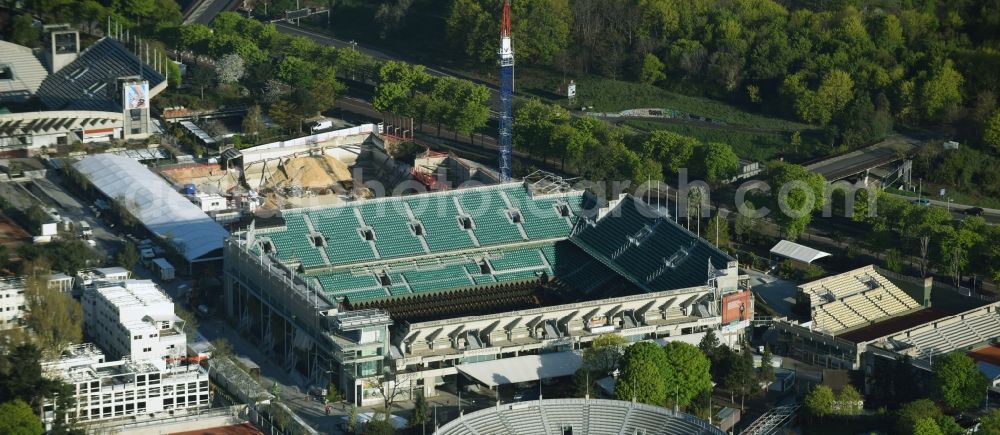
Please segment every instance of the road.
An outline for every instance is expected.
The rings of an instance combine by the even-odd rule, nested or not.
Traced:
[[[84,220],[91,226],[93,234],[92,238],[96,243],[95,248],[101,256],[102,260],[118,250],[122,241],[86,206],[65,191],[61,185],[63,181],[50,170],[46,178],[33,180],[28,186],[33,195],[48,206],[57,208],[60,213],[61,217],[68,218],[77,223]]]

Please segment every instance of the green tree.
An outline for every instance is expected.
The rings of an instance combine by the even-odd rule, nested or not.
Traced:
[[[984,126],[983,141],[986,145],[993,147],[996,152],[1000,154],[1000,110],[996,110],[986,121]]]
[[[629,347],[621,361],[621,373],[616,383],[615,396],[618,400],[636,401],[642,403],[662,406],[667,396],[667,387],[664,375],[667,362],[666,355],[662,348],[653,343],[647,342],[639,342]]]
[[[324,400],[328,403],[333,403],[337,402],[341,400],[341,395],[337,388],[335,384],[331,382],[327,388],[327,392]]]
[[[8,402],[0,403],[0,433],[12,435],[39,435],[45,432],[40,419],[34,414],[32,409],[28,404],[21,400],[15,400]]]
[[[715,245],[721,248],[728,247],[730,243],[729,228],[729,221],[717,213],[708,223],[706,230],[706,240]]]
[[[421,427],[428,423],[430,411],[428,403],[423,394],[418,393],[414,403],[414,409],[411,417],[408,421],[408,427]]]
[[[942,415],[936,419],[936,422],[943,435],[962,435],[966,434],[966,430],[958,424],[954,417],[946,415]]]
[[[931,74],[930,78],[924,82],[920,89],[920,96],[921,108],[926,119],[932,121],[942,121],[952,116],[960,107],[962,103],[962,89],[964,82],[962,75],[955,69],[951,60],[947,60]]]
[[[775,378],[773,362],[773,356],[771,351],[769,345],[765,345],[763,353],[760,362],[760,366],[758,369],[758,381],[765,383],[773,382]]]
[[[715,333],[713,329],[709,329],[700,341],[698,347],[707,358],[714,363],[714,358],[720,345],[720,341]]]
[[[646,157],[654,159],[663,163],[664,169],[672,173],[676,173],[683,167],[688,165],[694,153],[695,148],[700,145],[697,139],[685,136],[665,130],[656,130],[650,136],[642,145],[642,155]]]
[[[46,276],[35,276],[29,275],[26,279],[26,289],[25,296],[27,309],[30,313],[27,317],[27,325],[35,334],[35,341],[46,355],[57,356],[70,344],[82,342],[82,309],[80,303],[68,295],[58,290],[49,288]]]
[[[726,373],[723,382],[723,386],[730,391],[732,397],[738,395],[741,397],[741,409],[746,396],[755,393],[759,386],[752,353],[747,346],[744,346],[739,353],[730,353],[726,359],[727,367]]]
[[[738,208],[734,226],[734,231],[737,239],[741,241],[748,241],[752,235],[756,233],[756,218],[753,217],[756,210],[754,204],[750,201],[746,201]]]
[[[591,343],[591,347],[585,350],[582,358],[584,367],[592,371],[596,371],[606,374],[617,368],[620,361],[628,346],[628,341],[618,334],[602,334],[594,339]]]
[[[702,162],[704,166],[704,174],[710,182],[720,182],[733,177],[739,172],[739,158],[728,144],[713,142],[709,142],[704,146]]]
[[[890,249],[885,252],[885,265],[888,270],[898,273],[902,273],[904,265],[903,264],[903,259],[902,255],[899,250],[895,249]]]
[[[255,144],[260,134],[265,128],[262,116],[262,111],[259,105],[252,105],[242,120],[242,125],[243,133],[252,137]]]
[[[664,71],[665,66],[659,58],[653,54],[647,54],[644,58],[640,75],[640,82],[648,84],[653,84],[666,78]]]
[[[863,398],[861,395],[852,385],[848,384],[841,391],[837,398],[837,408],[838,414],[845,415],[858,415],[861,411],[861,402]]]
[[[137,248],[133,242],[128,239],[123,246],[115,255],[114,259],[117,264],[133,272],[135,267],[139,260],[139,253]]]
[[[770,162],[765,177],[772,188],[771,197],[771,210],[780,211],[773,215],[785,233],[786,238],[794,239],[801,235],[811,220],[812,212],[821,210],[825,202],[825,194],[826,183],[823,176],[809,171],[802,166],[781,162]]]
[[[821,419],[825,416],[830,414],[834,411],[835,397],[833,391],[828,387],[824,385],[816,385],[814,389],[807,394],[804,399],[804,404],[810,415],[817,417]]]
[[[666,403],[674,403],[681,407],[687,407],[693,399],[703,392],[712,388],[709,359],[694,345],[678,341],[671,341],[664,348],[667,363],[666,367],[665,380],[667,388],[666,395]],[[672,386],[674,391],[670,391]]]
[[[195,334],[197,331],[199,323],[198,318],[194,313],[183,308],[179,304],[175,306],[175,312],[177,316],[181,318],[184,322],[182,329],[185,333],[189,341],[192,341],[196,338]]]
[[[37,29],[32,25],[33,21],[33,17],[29,14],[21,14],[14,18],[12,23],[11,32],[9,36],[11,41],[16,44],[32,48],[39,46],[39,34]]]
[[[915,435],[943,435],[942,431],[935,420],[930,418],[921,418],[915,422],[912,434]]]
[[[271,105],[268,111],[269,118],[287,132],[299,127],[300,119],[296,112],[296,107],[292,104],[284,100],[279,100],[279,101]]]
[[[356,433],[358,420],[358,415],[357,408],[356,404],[352,403],[349,412],[347,419],[347,426],[348,432],[352,433]]]
[[[947,407],[958,411],[969,409],[976,406],[984,399],[989,382],[985,376],[980,372],[972,359],[962,353],[952,353],[934,361],[935,396]]]
[[[904,404],[896,413],[897,417],[896,422],[896,431],[900,434],[910,434],[914,433],[917,422],[922,419],[927,418],[933,421],[943,415],[941,411],[933,401],[926,399],[922,399]]]
[[[195,24],[188,24],[178,27],[176,33],[176,48],[180,50],[188,50],[201,53],[208,51],[208,44],[212,37],[212,29],[202,24],[193,23]]]
[[[391,435],[395,433],[395,428],[388,420],[388,416],[381,418],[377,416],[366,423],[363,433],[365,435]]]
[[[985,435],[1000,435],[1000,409],[993,409],[985,416],[981,420],[979,430],[975,433]]]

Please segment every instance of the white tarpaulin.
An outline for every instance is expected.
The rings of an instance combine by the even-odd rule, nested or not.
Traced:
[[[786,240],[781,240],[769,251],[773,254],[803,262],[808,264],[820,258],[831,256],[831,254]]]
[[[191,263],[216,251],[220,251],[214,256],[221,257],[221,249],[228,232],[219,224],[162,179],[137,161],[127,157],[108,154],[101,154],[84,158],[72,166],[83,175],[99,190],[112,201],[122,201],[125,208],[149,230],[161,239],[169,241]]]
[[[461,372],[490,387],[494,387],[498,385],[511,384],[572,375],[582,366],[582,353],[569,351],[565,352],[546,353],[539,355],[529,355],[483,362],[457,365],[457,369]]]

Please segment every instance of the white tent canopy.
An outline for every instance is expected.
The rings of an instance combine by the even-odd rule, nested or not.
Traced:
[[[780,240],[770,251],[770,253],[809,264],[821,258],[831,256],[830,253],[825,252],[786,240]]]
[[[221,249],[228,232],[199,208],[184,197],[164,180],[135,160],[127,157],[108,154],[102,154],[84,158],[72,166],[99,190],[112,201],[124,201],[124,206],[150,231],[161,239],[169,241],[189,262],[204,260],[206,255]]]
[[[572,375],[582,366],[582,354],[578,352],[568,351],[533,355],[529,355],[484,362],[457,365],[457,369],[481,383],[492,388],[498,385],[511,384]]]

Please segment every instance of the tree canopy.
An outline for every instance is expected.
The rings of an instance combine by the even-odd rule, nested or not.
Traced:
[[[634,401],[660,406],[664,405],[667,397],[667,386],[664,374],[668,361],[664,350],[652,342],[639,342],[629,347],[621,361],[621,371],[616,384],[615,393],[616,399]]]
[[[40,419],[34,414],[32,409],[28,404],[21,400],[15,400],[8,402],[0,403],[0,433],[11,435],[39,435],[45,432]]]
[[[664,348],[666,359],[666,372],[664,376],[667,388],[667,403],[675,403],[682,408],[688,406],[695,397],[707,390],[711,390],[712,386],[709,360],[697,347],[690,344],[678,341],[670,341]]]
[[[814,389],[807,394],[804,399],[804,405],[810,414],[821,419],[825,416],[833,413],[836,399],[832,390],[827,385],[816,385]]]
[[[933,367],[936,397],[947,407],[959,411],[969,409],[976,406],[985,398],[988,380],[978,369],[974,361],[965,354],[956,352],[936,359]]]

